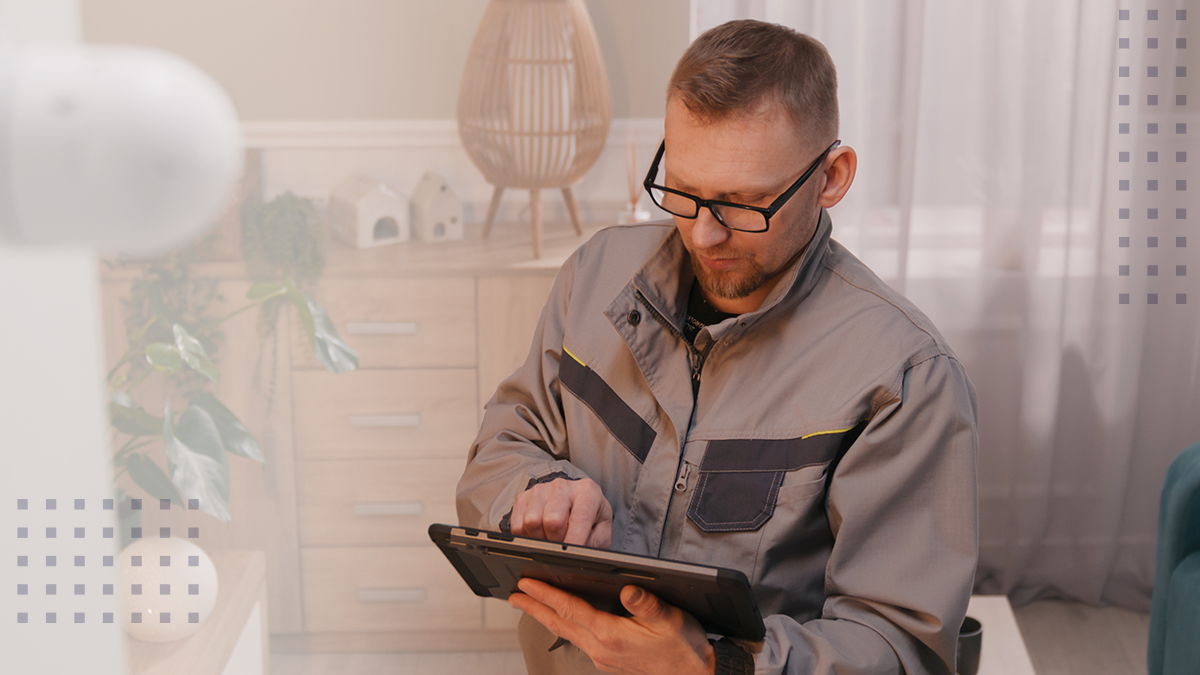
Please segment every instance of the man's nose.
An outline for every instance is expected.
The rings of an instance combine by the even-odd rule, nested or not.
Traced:
[[[721,244],[730,238],[731,232],[719,222],[709,208],[701,208],[698,213],[692,231],[692,242],[694,249],[705,250]]]

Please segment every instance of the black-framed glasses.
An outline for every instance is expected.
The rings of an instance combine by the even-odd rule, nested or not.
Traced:
[[[665,148],[665,141],[661,143],[643,184],[656,205],[673,215],[689,219],[697,218],[701,208],[707,207],[721,225],[732,230],[759,233],[768,231],[770,218],[790,199],[818,168],[830,152],[840,145],[839,139],[825,150],[791,186],[765,208],[716,200],[705,200],[690,194],[654,183]]]

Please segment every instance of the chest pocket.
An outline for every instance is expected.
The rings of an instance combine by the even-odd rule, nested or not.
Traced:
[[[793,439],[734,439],[710,441],[699,469],[699,477],[688,510],[688,519],[704,532],[729,532],[757,530],[772,517],[780,490],[788,472],[807,467],[830,463],[838,457],[854,442],[865,425],[861,424],[847,429],[816,433]]]

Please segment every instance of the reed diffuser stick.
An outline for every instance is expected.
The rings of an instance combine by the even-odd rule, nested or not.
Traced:
[[[642,187],[637,175],[637,154],[636,150],[637,130],[631,127],[627,131],[627,173],[630,199],[629,200],[629,211],[636,211],[639,203]]]
[[[650,213],[640,208],[640,199],[643,188],[638,171],[637,160],[637,130],[631,127],[626,130],[626,143],[627,174],[629,194],[629,201],[625,210],[618,216],[618,224],[625,224],[645,221],[650,218]]]

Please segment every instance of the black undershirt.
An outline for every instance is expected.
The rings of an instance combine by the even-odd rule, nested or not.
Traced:
[[[723,312],[713,307],[705,300],[698,282],[694,280],[689,294],[688,309],[683,331],[686,339],[694,345],[696,337],[703,327],[716,324],[726,319],[738,315]],[[699,369],[702,368],[705,352],[699,358],[699,362],[693,364],[694,371],[692,379],[693,399],[697,398],[700,382]]]
[[[688,313],[684,327],[684,336],[693,344],[697,335],[702,327],[716,324],[728,318],[734,317],[738,314],[725,313],[713,307],[705,300],[698,281],[694,280],[689,294]]]

